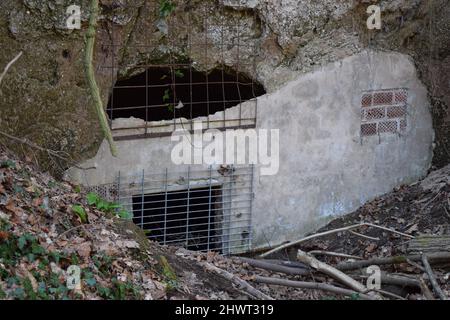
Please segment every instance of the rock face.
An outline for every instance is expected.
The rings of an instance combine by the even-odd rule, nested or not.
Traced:
[[[2,49],[0,55],[0,66],[5,66],[19,51],[23,51],[23,55],[6,76],[0,88],[0,127],[2,131],[31,141],[38,145],[58,152],[71,162],[75,162],[95,153],[101,138],[100,128],[95,119],[95,114],[91,106],[84,74],[83,60],[84,52],[84,34],[87,23],[87,12],[82,11],[82,30],[69,31],[66,27],[67,9],[74,1],[64,0],[53,1],[15,0],[5,0],[0,3],[0,41]],[[27,150],[11,141],[6,140],[2,137],[0,141],[19,152],[34,153],[40,165],[56,174],[60,173],[68,165],[58,158],[49,156],[44,152],[36,150]],[[110,57],[111,53],[105,47],[109,40],[109,27],[111,23],[111,16],[105,13],[99,25],[96,52],[96,64]],[[121,33],[117,32],[116,43],[125,43],[127,38],[122,35],[131,30],[138,8],[130,8],[123,11],[124,21]],[[97,69],[97,78],[105,100],[107,99],[111,71],[106,69]],[[88,8],[88,1],[78,1],[82,8]],[[102,12],[108,12],[106,4]]]
[[[95,63],[97,67],[97,78],[106,104],[112,85],[117,78],[125,79],[143,70],[141,65],[193,60],[198,70],[209,70],[220,63],[235,67],[239,62],[241,70],[265,85],[268,92],[273,91],[300,74],[361,51],[366,48],[397,51],[411,55],[428,90],[431,100],[436,139],[434,165],[440,167],[449,162],[450,93],[448,84],[450,80],[450,10],[446,0],[401,0],[376,2],[382,7],[382,30],[368,30],[366,24],[367,16],[366,9],[374,1],[254,0],[173,0],[175,7],[165,20],[157,0],[148,1],[102,0],[101,5],[102,12],[98,28]],[[7,75],[0,89],[0,130],[19,137],[24,137],[43,147],[60,152],[74,162],[92,157],[98,148],[101,136],[88,94],[83,67],[84,34],[86,30],[89,0],[78,0],[82,10],[82,30],[68,31],[65,26],[67,17],[66,10],[73,1],[63,0],[48,2],[32,0],[3,0],[0,5],[0,63],[2,67],[20,51],[25,53]],[[64,163],[41,152],[36,155],[40,165],[58,172],[71,164]],[[221,24],[240,29],[239,39],[233,39],[233,32],[223,35],[228,45],[224,48],[218,32]],[[200,46],[188,46],[188,39],[201,41],[205,35],[204,17],[208,16],[207,35],[207,52]],[[20,151],[24,148],[0,137],[2,143]],[[239,41],[247,45],[239,50]]]

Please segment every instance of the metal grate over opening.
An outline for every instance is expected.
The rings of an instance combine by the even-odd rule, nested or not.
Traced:
[[[120,203],[126,210],[133,214],[133,222],[144,230],[150,240],[164,244],[184,247],[191,250],[206,251],[216,251],[225,255],[245,252],[251,250],[252,230],[251,219],[253,195],[253,166],[221,166],[216,168],[196,169],[189,167],[183,172],[166,170],[161,173],[152,173],[144,171],[134,175],[124,176],[119,173],[115,183],[88,187],[88,191],[95,192],[106,199]]]
[[[174,243],[181,244],[189,250],[207,251],[211,250],[222,252],[221,225],[223,221],[222,196],[222,188],[218,186],[212,186],[204,188],[199,188],[163,193],[145,194],[143,198],[139,195],[133,197],[133,221],[147,232],[149,238],[160,243]]]
[[[265,93],[264,87],[256,81],[257,40],[260,22],[256,11],[248,10],[239,10],[241,0],[237,1],[233,6],[239,13],[229,9],[225,0],[209,2],[205,1],[192,6],[191,1],[177,1],[177,7],[162,19],[160,2],[146,2],[139,5],[140,15],[147,17],[137,21],[136,29],[140,35],[128,44],[125,50],[128,56],[142,55],[149,58],[140,58],[138,64],[118,64],[117,49],[120,45],[120,28],[112,22],[107,22],[111,35],[111,42],[103,44],[110,53],[110,57],[102,65],[103,72],[111,72],[111,89],[107,111],[115,140],[123,140],[169,136],[178,129],[193,131],[193,120],[202,120],[204,129],[251,128],[256,127],[257,115],[257,97]],[[121,20],[120,1],[114,1],[114,7],[117,13],[113,20]]]

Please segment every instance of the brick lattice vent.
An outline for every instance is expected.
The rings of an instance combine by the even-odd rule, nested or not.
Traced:
[[[404,132],[407,127],[407,103],[408,93],[407,89],[401,88],[403,89],[391,89],[366,92],[362,95],[361,104],[361,136],[371,136],[386,133],[390,133],[392,134]]]

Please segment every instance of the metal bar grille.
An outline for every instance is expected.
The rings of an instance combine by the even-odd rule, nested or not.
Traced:
[[[97,193],[108,200],[118,202],[133,215],[133,222],[146,231],[147,237],[162,244],[181,246],[191,250],[206,251],[216,251],[226,255],[245,252],[251,249],[251,218],[253,195],[252,183],[254,166],[221,166],[220,168],[194,169],[189,167],[183,172],[165,170],[161,173],[150,173],[144,170],[134,175],[125,176],[119,172],[116,183],[90,187],[88,191]]]

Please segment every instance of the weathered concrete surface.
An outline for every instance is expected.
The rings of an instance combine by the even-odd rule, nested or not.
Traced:
[[[426,89],[418,79],[414,65],[410,59],[400,54],[364,52],[303,76],[270,95],[260,98],[258,108],[258,125],[262,127],[280,128],[280,172],[275,176],[256,176],[254,208],[255,246],[267,246],[294,239],[320,226],[333,217],[353,211],[376,196],[387,192],[400,184],[412,182],[426,174],[432,160],[432,144],[434,136]],[[405,87],[410,89],[408,118],[409,126],[404,135],[386,134],[368,137],[360,137],[361,110],[361,94],[364,90]]]
[[[258,116],[257,129],[280,129],[280,161],[279,172],[273,176],[261,176],[257,167],[254,185],[255,197],[253,211],[254,247],[263,247],[294,239],[322,225],[334,216],[350,212],[376,196],[390,191],[393,187],[416,180],[424,175],[430,167],[434,134],[426,89],[420,81],[413,63],[407,56],[396,53],[365,51],[359,54],[328,65],[313,72],[303,75],[279,89],[258,99]],[[174,143],[168,137],[118,142],[119,156],[115,158],[111,157],[107,145],[103,143],[96,157],[80,165],[89,169],[84,171],[74,168],[69,171],[71,178],[87,185],[93,185],[113,182],[118,171],[125,175],[136,173],[143,169],[149,172],[162,172],[166,167],[170,171],[185,171],[187,167],[174,165],[170,157]],[[403,134],[385,134],[367,137],[360,137],[361,113],[361,97],[364,90],[409,87],[407,129]]]

